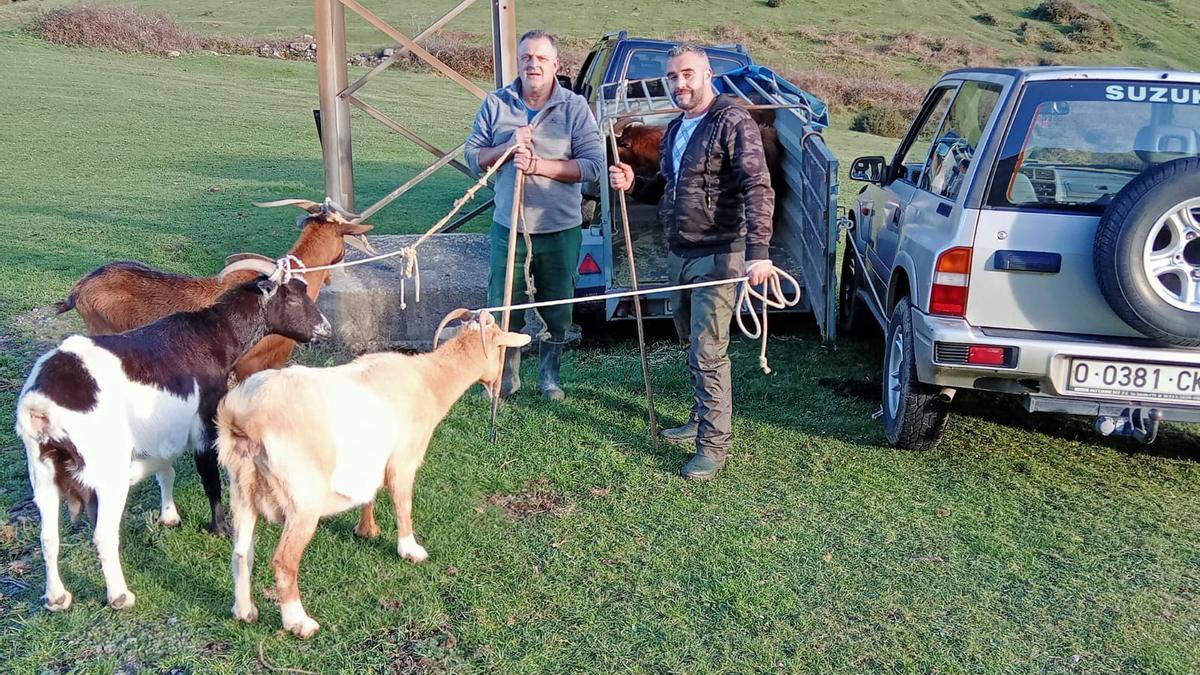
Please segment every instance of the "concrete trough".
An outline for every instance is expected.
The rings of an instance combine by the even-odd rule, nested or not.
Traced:
[[[405,301],[408,309],[401,310],[400,284],[406,259],[401,256],[335,270],[331,275],[331,282],[321,293],[317,304],[333,325],[335,343],[341,348],[357,353],[399,348],[425,350],[431,347],[434,330],[448,312],[459,307],[473,309],[485,306],[487,295],[489,242],[487,234],[451,234],[435,235],[418,248],[422,301],[417,302],[415,279],[405,280]],[[417,241],[418,235],[369,235],[370,244],[382,254],[397,251]],[[346,261],[358,260],[369,256],[355,249],[347,248]]]

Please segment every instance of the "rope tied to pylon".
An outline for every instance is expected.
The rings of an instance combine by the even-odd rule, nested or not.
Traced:
[[[420,303],[420,269],[417,249],[431,237],[439,232],[462,208],[465,204],[472,200],[480,189],[486,186],[488,181],[521,145],[515,144],[506,150],[484,174],[458,199],[454,202],[451,210],[411,244],[394,251],[349,261],[345,261],[307,268],[305,272],[312,272],[351,267],[396,257],[402,257],[400,288],[400,309],[407,309],[406,294],[406,280],[412,279],[414,284],[415,301]],[[360,222],[362,218],[357,218],[351,222]]]

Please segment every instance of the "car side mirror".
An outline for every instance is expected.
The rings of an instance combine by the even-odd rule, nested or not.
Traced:
[[[853,160],[849,174],[850,179],[871,183],[880,183],[883,177],[886,160],[881,156],[867,156],[857,158]]]
[[[569,90],[573,90],[573,84],[572,80],[570,76],[562,73],[558,73],[556,77],[557,84]]]

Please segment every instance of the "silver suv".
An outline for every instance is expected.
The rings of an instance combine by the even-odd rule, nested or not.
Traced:
[[[882,411],[888,442],[902,448],[929,449],[940,439],[956,389],[975,389],[1020,395],[1027,410],[1094,416],[1099,433],[1127,435],[1152,443],[1163,420],[1200,422],[1200,74],[1117,68],[966,69],[947,73],[931,90],[893,158],[863,157],[853,161],[850,178],[868,183],[854,201],[849,219],[840,290],[839,329],[842,334],[862,333],[877,322],[885,332]]]

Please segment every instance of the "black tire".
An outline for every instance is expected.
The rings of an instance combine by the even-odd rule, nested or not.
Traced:
[[[1148,170],[1130,182],[1117,194],[1101,219],[1094,243],[1094,266],[1100,290],[1116,314],[1135,330],[1163,344],[1184,347],[1200,347],[1200,302],[1188,302],[1184,293],[1189,284],[1200,284],[1200,226],[1180,232],[1160,221],[1172,211],[1192,211],[1186,204],[1200,199],[1200,158],[1193,157],[1167,162]],[[1178,244],[1177,270],[1156,275],[1148,272],[1147,244],[1151,250],[1168,252]],[[1173,286],[1179,290],[1178,305],[1165,297],[1174,293]]]
[[[885,436],[892,446],[906,450],[925,451],[933,449],[941,439],[948,420],[948,405],[938,399],[938,388],[919,382],[916,373],[914,335],[911,316],[911,305],[908,298],[902,298],[893,310],[886,333],[882,395],[882,404]]]
[[[877,334],[878,325],[865,302],[858,294],[862,278],[860,269],[851,244],[851,233],[847,233],[842,263],[839,287],[838,318],[838,334],[845,337],[860,338]]]

